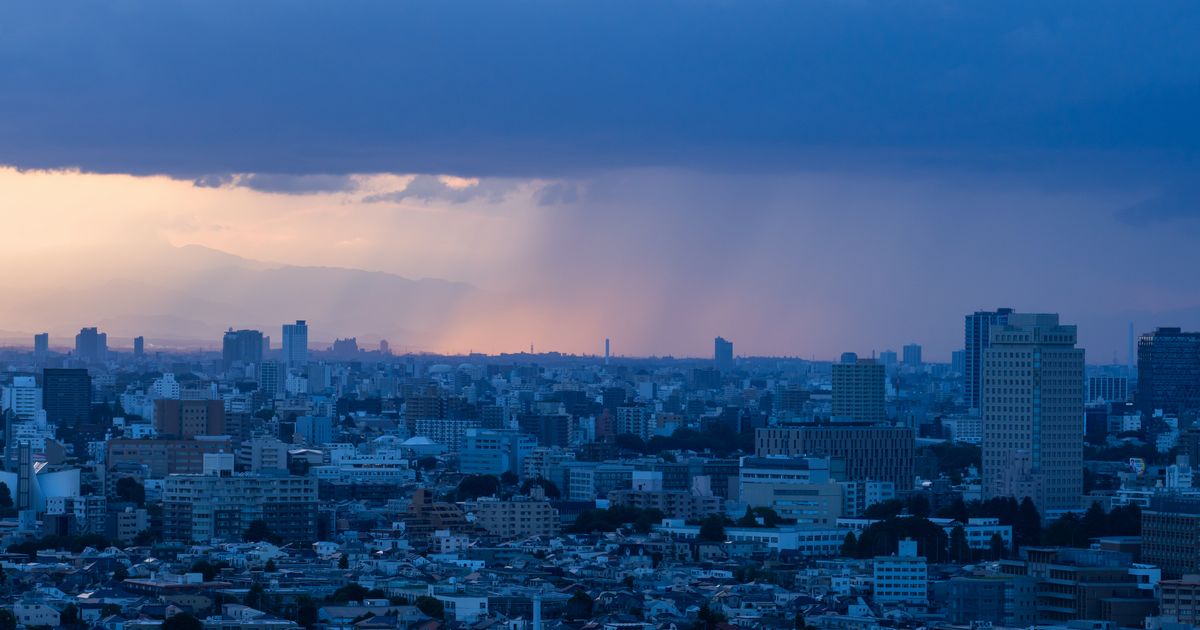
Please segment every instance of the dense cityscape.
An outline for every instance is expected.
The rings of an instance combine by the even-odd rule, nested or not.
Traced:
[[[0,0],[0,606],[0,630],[1200,630],[1200,3],[1195,0],[351,0]]]
[[[88,327],[62,348],[46,334],[3,352],[4,472],[0,473],[3,626],[134,628],[315,628],[698,629],[732,628],[854,630],[969,627],[1184,628],[1200,621],[1200,491],[1190,465],[1200,454],[1200,334],[1162,327],[1132,339],[1126,365],[1087,365],[1073,326],[1056,316],[1004,309],[966,314],[962,347],[948,364],[926,361],[916,342],[869,357],[847,353],[834,362],[736,355],[733,341],[716,337],[711,359],[633,358],[605,354],[393,355],[385,341],[367,350],[351,338],[313,348],[305,320],[283,325],[278,346],[264,331],[228,329],[217,352],[148,349],[140,336],[127,348],[110,348],[105,332]]]

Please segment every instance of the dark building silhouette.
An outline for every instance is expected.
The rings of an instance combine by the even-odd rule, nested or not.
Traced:
[[[104,361],[107,357],[107,334],[99,332],[96,327],[82,328],[75,338],[75,355],[85,361]]]
[[[1142,335],[1138,341],[1138,364],[1137,407],[1147,416],[1160,409],[1167,413],[1177,413],[1200,409],[1200,332],[1184,332],[1179,328],[1158,328],[1152,333]]]
[[[223,365],[227,369],[236,363],[240,363],[244,365],[257,365],[262,363],[264,343],[262,331],[253,330],[235,330],[231,328],[223,335],[222,352]]]
[[[532,435],[536,437],[540,446],[554,446],[565,447],[569,446],[571,433],[570,416],[563,414],[546,415],[538,414],[523,414],[518,417],[518,426],[521,433]]]
[[[35,354],[40,355],[48,354],[49,350],[49,338],[48,333],[39,333],[34,335],[34,350]]]
[[[88,421],[92,399],[92,387],[90,375],[86,369],[79,368],[65,369],[48,368],[43,371],[43,408],[46,412],[48,422],[67,427],[75,427]]]
[[[133,343],[133,353],[135,357],[142,357],[144,354],[144,336],[139,336],[134,338]]]
[[[733,343],[721,337],[717,337],[714,341],[714,363],[716,368],[723,372],[732,371],[734,364]]]

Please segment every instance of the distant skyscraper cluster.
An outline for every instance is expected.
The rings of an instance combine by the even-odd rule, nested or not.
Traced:
[[[107,334],[99,331],[94,327],[81,329],[75,338],[75,355],[82,360],[95,362],[106,360],[108,355],[108,343]]]

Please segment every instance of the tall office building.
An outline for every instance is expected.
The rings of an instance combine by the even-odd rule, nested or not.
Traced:
[[[133,341],[133,352],[134,356],[139,358],[144,355],[144,336],[136,336]]]
[[[107,357],[107,334],[99,332],[96,327],[82,328],[75,338],[75,354],[77,358],[87,361],[104,361]]]
[[[848,420],[868,422],[882,422],[886,420],[885,399],[885,367],[872,359],[860,359],[851,353],[846,353],[851,356],[843,356],[843,362],[832,365],[832,417],[836,420]]]
[[[965,346],[964,375],[966,399],[969,408],[976,410],[982,409],[983,387],[983,354],[990,345],[990,328],[996,325],[1005,325],[1014,309],[1008,308],[1000,308],[995,311],[978,311],[965,317]]]
[[[305,320],[298,320],[293,324],[285,324],[282,328],[282,349],[284,361],[288,367],[300,367],[308,362],[308,328]]]
[[[983,356],[983,498],[1004,497],[1031,498],[1042,514],[1052,511],[1079,508],[1082,492],[1082,433],[1084,413],[1084,350],[1076,347],[1076,326],[1060,324],[1058,314],[1028,314],[1010,313],[1006,325],[991,325],[989,346]]]
[[[45,356],[49,351],[49,338],[48,333],[43,332],[34,335],[34,354],[40,356]]]
[[[965,374],[966,356],[966,350],[957,350],[952,352],[951,357],[951,370],[955,373],[961,375]]]
[[[922,354],[922,346],[914,343],[905,345],[902,350],[903,354],[903,362],[906,366],[913,367],[919,367],[923,365]]]
[[[1157,408],[1169,413],[1177,413],[1193,410],[1200,410],[1200,332],[1184,332],[1179,328],[1158,328],[1152,333],[1142,335],[1138,340],[1137,391],[1136,400],[1138,408],[1149,417]]]
[[[1128,378],[1121,376],[1099,375],[1088,377],[1087,402],[1092,403],[1115,402],[1125,402],[1129,400],[1128,393]]]
[[[92,398],[92,387],[90,375],[86,369],[62,369],[46,368],[43,372],[43,409],[45,410],[48,422],[67,427],[73,427],[88,421]]]
[[[733,343],[721,337],[716,337],[714,341],[714,359],[715,367],[722,372],[732,371],[734,364]]]
[[[264,345],[263,334],[256,330],[235,330],[231,328],[224,333],[222,344],[222,357],[224,369],[228,369],[235,364],[250,365],[259,365],[262,361]]]
[[[257,365],[257,380],[259,389],[266,396],[272,399],[283,392],[286,381],[285,369],[281,363],[276,361],[265,361]]]

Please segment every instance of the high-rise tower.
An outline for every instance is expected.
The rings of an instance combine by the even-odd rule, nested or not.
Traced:
[[[308,328],[305,320],[296,320],[295,324],[285,324],[282,328],[282,334],[283,338],[282,345],[283,358],[288,367],[297,367],[305,365],[308,360]]]
[[[1058,314],[1027,314],[1009,313],[1005,325],[991,325],[989,332],[989,347],[983,352],[983,498],[1012,496],[1018,498],[1030,497],[1043,515],[1054,510],[1078,509],[1082,493],[1082,438],[1084,386],[1084,350],[1076,347],[1076,326],[1060,324]]]
[[[994,311],[978,311],[965,317],[965,351],[964,374],[966,401],[970,409],[977,410],[982,409],[983,387],[983,354],[991,344],[989,332],[992,326],[1006,324],[1009,316],[1014,311],[1010,308],[1001,308]]]

